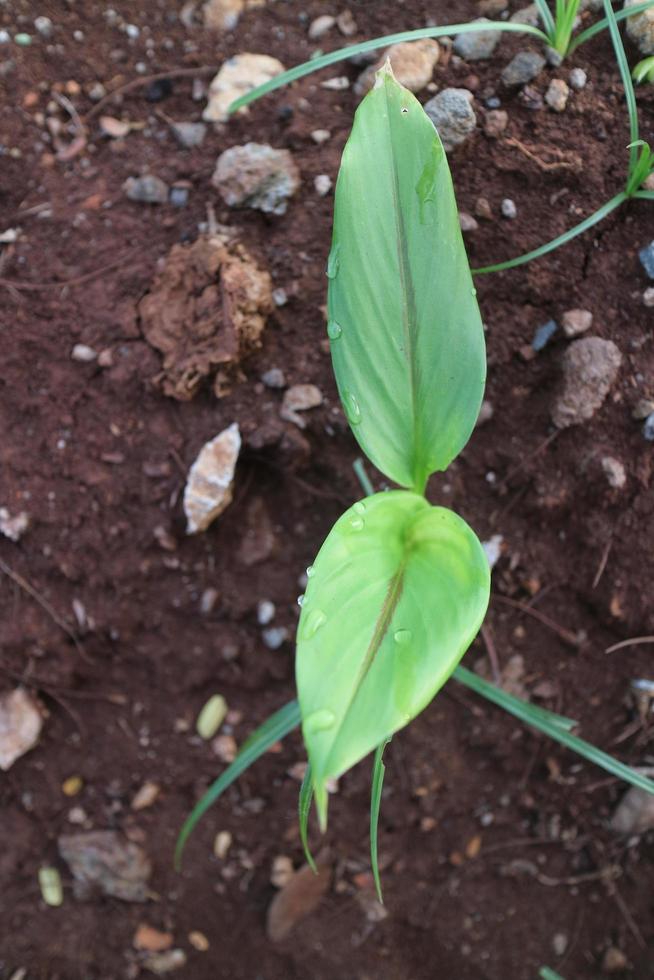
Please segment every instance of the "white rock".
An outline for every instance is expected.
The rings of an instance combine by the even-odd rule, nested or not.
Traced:
[[[514,220],[517,216],[517,208],[514,201],[511,199],[507,198],[502,200],[501,205],[501,212],[504,217],[509,220]]]
[[[238,424],[235,422],[203,446],[190,470],[184,494],[184,511],[187,521],[187,534],[193,534],[206,529],[212,522],[231,503],[234,473],[241,446],[241,439]]]
[[[269,600],[260,600],[257,606],[257,622],[263,626],[268,625],[274,618],[276,610],[275,604]]]
[[[649,55],[654,54],[654,7],[650,7],[649,9],[635,16],[628,18],[626,24],[627,33],[631,40],[636,44],[643,55]],[[639,0],[625,0],[624,7],[626,9],[641,1]]]
[[[29,515],[25,512],[19,512],[12,517],[6,507],[0,507],[0,533],[11,540],[17,542],[29,527]]]
[[[36,745],[43,725],[43,716],[38,702],[23,688],[19,687],[10,692],[0,695],[0,769],[7,772],[15,761]]]
[[[250,142],[243,145],[231,147],[223,152],[218,158],[212,180],[213,185],[218,189],[226,204],[231,207],[248,207],[279,215],[284,214],[287,209],[287,201],[300,187],[300,173],[289,150],[274,148],[268,145]]]
[[[210,84],[208,104],[203,113],[203,120],[213,122],[226,122],[229,117],[227,111],[229,106],[235,99],[277,76],[285,70],[283,64],[275,58],[266,55],[243,53],[233,57],[224,63]]]
[[[226,856],[232,844],[232,834],[228,831],[220,831],[216,836],[214,843],[214,854],[218,859],[223,860]]]
[[[654,286],[646,289],[643,294],[643,302],[646,307],[654,307]]]
[[[293,386],[286,390],[280,412],[280,417],[295,424],[300,428],[306,428],[306,423],[297,413],[322,405],[323,397],[321,391],[317,386],[310,384],[300,384]]]
[[[654,828],[654,796],[637,787],[631,787],[622,798],[615,811],[611,820],[611,828],[615,831],[622,834],[641,834]]]
[[[587,310],[573,309],[563,313],[561,324],[566,337],[573,338],[587,331],[592,326],[593,318],[593,313]]]
[[[493,569],[501,556],[504,539],[502,535],[498,534],[492,536],[489,540],[482,543],[482,546],[487,557],[490,568]]]
[[[582,90],[587,85],[587,74],[583,69],[576,67],[571,70],[569,74],[569,83],[570,87],[578,91]]]
[[[245,0],[207,0],[203,7],[203,18],[205,27],[211,30],[215,30],[230,31],[234,30],[245,5]]]
[[[626,485],[626,475],[625,468],[621,461],[611,456],[604,456],[601,461],[601,466],[609,484],[612,488],[621,489]]]
[[[292,861],[290,857],[283,855],[279,855],[274,858],[272,867],[270,880],[272,885],[277,888],[282,888],[288,883],[295,873]]]
[[[319,145],[327,141],[331,138],[331,131],[324,129],[318,129],[311,132],[311,137],[315,143]]]
[[[314,179],[314,187],[319,196],[326,196],[332,188],[332,181],[328,174],[319,174]]]
[[[336,22],[335,16],[324,14],[314,19],[309,26],[308,35],[311,40],[319,40],[329,32],[334,26]]]
[[[321,87],[327,90],[336,91],[342,91],[348,89],[350,85],[349,77],[345,76],[338,76],[329,79],[321,83]]]
[[[559,113],[563,112],[566,108],[569,96],[569,88],[567,84],[564,80],[555,78],[551,80],[545,96],[545,101],[550,108]]]
[[[89,346],[80,343],[75,345],[74,346],[71,352],[71,359],[83,363],[91,363],[97,359],[97,352]]]

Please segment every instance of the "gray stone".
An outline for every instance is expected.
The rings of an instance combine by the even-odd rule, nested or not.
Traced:
[[[75,894],[81,898],[88,898],[99,892],[129,902],[145,902],[149,896],[148,883],[152,870],[150,861],[141,847],[127,840],[115,831],[93,831],[61,836],[58,840],[58,847],[61,857],[69,866],[75,881]]]
[[[637,787],[631,787],[622,798],[615,811],[611,820],[611,827],[615,832],[623,834],[641,834],[654,828],[654,797],[644,790]]]
[[[569,74],[569,83],[570,87],[578,91],[582,90],[587,85],[587,74],[582,68],[573,68]]]
[[[654,307],[654,287],[649,287],[644,290],[642,299],[645,306],[648,307]]]
[[[550,320],[538,327],[536,331],[531,345],[533,350],[537,352],[545,348],[549,341],[557,331],[557,324],[554,320]]]
[[[639,258],[644,269],[649,278],[654,279],[654,240],[645,247],[639,251]]]
[[[288,638],[289,632],[287,628],[283,627],[271,627],[262,631],[262,638],[266,647],[271,650],[276,650],[280,648]]]
[[[90,363],[96,360],[98,356],[97,351],[87,345],[79,343],[75,344],[71,352],[71,359],[83,363]]]
[[[535,3],[533,3],[511,14],[510,21],[514,23],[519,23],[542,28],[542,26],[538,9]]]
[[[517,87],[529,83],[540,73],[545,65],[545,58],[536,51],[524,50],[517,53],[504,69],[501,74],[501,80],[506,87]]]
[[[185,207],[188,202],[189,192],[189,188],[185,186],[177,185],[171,188],[170,193],[170,203],[175,207]]]
[[[279,215],[286,213],[288,200],[300,186],[299,171],[289,151],[284,149],[275,149],[266,144],[248,143],[241,146],[235,146],[222,153],[218,159],[212,182],[228,205],[232,207],[248,207]]]
[[[500,40],[501,32],[491,29],[484,30],[482,25],[493,23],[486,18],[481,18],[473,23],[479,23],[482,29],[478,31],[456,35],[453,46],[455,53],[467,61],[486,60],[491,57]]]
[[[622,489],[626,483],[626,473],[625,468],[622,462],[616,458],[611,456],[604,456],[601,460],[602,469],[610,486],[615,489]]]
[[[638,47],[641,53],[645,55],[650,55],[654,54],[654,7],[652,7],[642,13],[627,19],[626,26],[627,33],[629,37]],[[625,0],[624,7],[626,9],[641,1],[639,0]]]
[[[272,368],[261,374],[261,380],[265,386],[274,389],[283,389],[286,385],[285,377],[282,370],[278,368]]]
[[[327,14],[323,14],[314,19],[309,26],[308,35],[311,40],[318,40],[325,36],[334,26],[336,22],[335,16]]]
[[[49,38],[52,36],[53,28],[53,24],[49,17],[45,16],[37,16],[34,21],[34,27],[39,34],[45,38]]]
[[[447,88],[432,98],[424,105],[424,109],[436,128],[446,151],[450,151],[465,141],[475,129],[476,123],[476,117],[471,105],[472,95],[468,90],[457,88]]]
[[[130,177],[124,182],[122,186],[125,193],[128,198],[133,201],[142,203],[159,204],[166,203],[168,199],[168,186],[162,179],[150,174],[139,177]]]
[[[174,122],[171,127],[175,136],[180,144],[186,148],[194,148],[202,145],[206,136],[207,128],[206,124],[202,123],[182,122]]]
[[[501,212],[504,217],[509,220],[514,220],[517,216],[517,208],[515,202],[511,199],[507,198],[502,200],[501,205]]]
[[[643,435],[647,441],[654,441],[654,413],[651,413],[646,419],[643,426]]]
[[[622,360],[622,355],[614,342],[595,337],[589,337],[573,341],[567,349],[563,357],[563,384],[551,410],[552,421],[559,428],[565,428],[591,419],[602,405],[616,379]]]

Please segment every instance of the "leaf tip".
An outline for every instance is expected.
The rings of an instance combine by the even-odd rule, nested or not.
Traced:
[[[384,64],[377,70],[375,81],[374,88],[378,88],[382,86],[387,77],[389,77],[394,81],[396,81],[391,62],[390,57],[386,57]]]

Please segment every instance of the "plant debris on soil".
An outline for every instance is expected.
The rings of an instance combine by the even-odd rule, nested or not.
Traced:
[[[351,467],[359,453],[342,414],[330,366],[324,311],[333,185],[358,98],[352,89],[367,64],[345,62],[276,92],[234,117],[179,136],[172,123],[202,123],[211,78],[235,54],[265,54],[289,68],[314,53],[386,33],[520,9],[519,0],[430,2],[213,2],[210,17],[199,3],[43,4],[20,0],[1,7],[0,302],[2,332],[0,505],[6,530],[0,536],[0,694],[43,706],[38,726],[2,776],[0,977],[100,980],[156,974],[225,980],[365,980],[532,980],[546,964],[569,980],[594,980],[611,971],[644,980],[654,975],[651,875],[654,835],[650,820],[613,818],[627,787],[538,736],[452,682],[388,750],[378,843],[386,905],[375,902],[368,848],[370,764],[360,765],[334,785],[326,840],[310,829],[315,853],[329,845],[328,880],[309,889],[311,912],[293,929],[301,869],[276,897],[270,871],[281,852],[302,867],[296,803],[304,752],[297,732],[268,753],[210,811],[189,843],[181,875],[172,868],[175,840],[186,814],[254,727],[294,696],[293,639],[306,570],[338,514],[362,493]],[[635,200],[542,261],[476,280],[488,347],[489,374],[483,418],[461,458],[430,482],[429,498],[457,510],[485,540],[500,539],[489,618],[464,662],[490,664],[535,702],[579,721],[579,733],[633,766],[653,766],[651,702],[634,697],[633,681],[652,681],[652,647],[638,642],[606,654],[613,643],[654,634],[653,428],[654,372],[651,281],[638,255],[652,241],[652,203]],[[623,91],[606,32],[557,67],[541,66],[525,86],[503,86],[500,74],[521,50],[545,54],[526,36],[504,35],[484,60],[468,60],[443,43],[418,96],[423,103],[445,89],[466,91],[466,131],[449,156],[472,268],[512,258],[571,228],[622,188],[629,136]],[[228,205],[212,180],[220,154],[252,143],[287,151],[300,183],[281,214]],[[188,473],[201,448],[234,423],[242,443],[228,508],[203,532],[186,536],[183,502]],[[573,381],[571,345],[615,344],[610,375],[568,426],[553,427],[552,406]],[[204,740],[194,729],[200,711],[218,691],[228,707],[215,738]],[[654,88],[638,88],[642,138],[654,141]],[[63,902],[44,901],[39,883],[43,868],[61,875]],[[569,311],[586,311],[584,340],[569,340]],[[575,68],[587,73],[585,82],[552,103]]]

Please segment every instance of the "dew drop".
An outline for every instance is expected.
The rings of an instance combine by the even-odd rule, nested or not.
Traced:
[[[471,294],[474,298],[477,294],[477,289],[473,287],[471,290]]]
[[[306,570],[306,575],[308,579],[312,577],[315,573],[315,568],[313,565],[309,565]]]
[[[364,514],[366,509],[364,502],[358,500],[353,506],[353,511],[358,514]]]
[[[406,646],[410,642],[412,638],[412,634],[410,630],[406,629],[397,629],[394,634],[394,640],[398,645],[402,646]]]
[[[345,413],[350,425],[357,425],[361,423],[361,410],[355,395],[353,393],[345,391],[343,398],[343,402]]]
[[[364,529],[364,520],[360,517],[355,517],[350,520],[350,525],[354,530],[358,531]]]
[[[307,640],[311,639],[325,622],[327,617],[323,611],[319,609],[313,609],[307,616],[303,626],[302,635],[303,639]]]
[[[328,278],[335,279],[338,273],[340,264],[339,254],[340,250],[340,243],[335,242],[329,254],[327,263],[326,274]]]
[[[342,328],[338,322],[334,320],[329,320],[327,327],[327,331],[328,335],[331,340],[336,340],[340,338],[342,334]]]
[[[297,604],[300,608],[301,607],[303,606],[305,602],[305,598],[304,594],[302,594],[297,597]]]
[[[304,729],[307,734],[313,734],[330,729],[334,725],[336,718],[333,712],[327,709],[319,709],[308,716],[305,720],[303,724]]]

